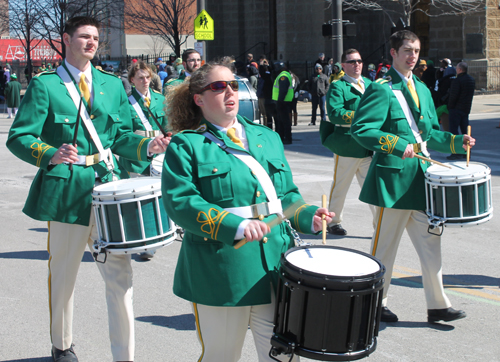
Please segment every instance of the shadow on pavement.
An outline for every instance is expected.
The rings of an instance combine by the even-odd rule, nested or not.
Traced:
[[[38,260],[49,260],[49,253],[45,250],[30,250],[28,251],[20,251],[6,252],[0,253],[0,259],[17,259]],[[82,262],[95,262],[90,252],[86,251],[83,256]]]
[[[500,278],[482,275],[465,274],[461,275],[454,274],[454,275],[443,275],[443,281],[445,288],[450,287],[459,287],[471,289],[482,289],[486,287],[496,287],[500,288]],[[421,276],[413,276],[409,277],[393,278],[390,284],[408,287],[419,288],[423,288]]]
[[[40,232],[48,232],[48,228],[31,228],[27,230],[33,231]]]
[[[423,322],[407,321],[401,321],[401,320],[395,323],[389,323],[381,322],[379,330],[380,332],[388,327],[403,328],[426,328],[433,329],[441,331],[451,331],[455,329],[453,325],[437,323],[430,323],[422,321]]]
[[[51,362],[54,360],[50,357],[37,357],[33,358],[22,359],[6,360],[2,362]]]
[[[193,314],[181,314],[183,315],[167,316],[147,316],[137,317],[136,320],[139,321],[152,324],[158,326],[166,327],[172,329],[185,331],[188,330],[196,330],[195,322],[195,318]]]

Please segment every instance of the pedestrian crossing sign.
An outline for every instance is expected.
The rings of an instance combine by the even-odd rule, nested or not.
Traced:
[[[199,14],[194,21],[194,38],[197,40],[214,40],[214,21],[206,11],[202,10]]]

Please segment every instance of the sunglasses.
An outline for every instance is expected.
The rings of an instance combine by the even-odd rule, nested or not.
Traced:
[[[229,84],[233,91],[238,91],[239,89],[239,84],[237,80],[234,80],[230,81],[216,81],[209,84],[200,90],[200,94],[205,91],[210,89],[213,92],[220,92],[225,91]]]
[[[345,62],[348,64],[354,64],[356,63],[361,64],[364,62],[360,59],[355,59],[353,60],[349,60]]]

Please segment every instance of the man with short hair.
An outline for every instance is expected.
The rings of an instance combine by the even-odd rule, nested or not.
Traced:
[[[90,250],[98,235],[92,208],[92,193],[95,185],[129,177],[127,172],[119,166],[113,153],[129,159],[148,160],[156,153],[164,152],[170,139],[161,135],[152,140],[133,134],[128,100],[120,80],[114,75],[95,69],[90,62],[97,51],[100,25],[98,21],[89,17],[77,17],[67,20],[62,39],[66,47],[66,58],[57,70],[41,73],[32,79],[10,130],[7,145],[10,151],[23,160],[40,168],[33,181],[23,212],[34,219],[48,222],[49,233],[48,238],[49,265],[48,288],[53,362],[78,362],[72,346],[73,295],[78,270],[87,244]],[[132,270],[130,254],[108,254],[105,263],[96,263],[105,282],[111,348],[114,361],[133,361],[135,345],[134,338],[134,321],[132,301]],[[77,116],[81,104],[79,131],[74,145]],[[97,356],[92,360],[103,360]]]
[[[193,72],[201,67],[201,56],[196,50],[192,49],[188,49],[183,52],[182,57],[182,64],[184,68],[184,72],[181,73],[177,79],[172,79],[166,82],[163,86],[163,94],[166,95],[167,88],[170,86],[182,83],[185,79],[185,78],[190,76]]]
[[[456,67],[457,75],[456,79],[452,80],[450,88],[448,103],[449,119],[450,132],[458,136],[459,127],[462,134],[467,134],[467,130],[469,123],[469,116],[471,109],[475,88],[475,80],[467,73],[468,69],[468,66],[466,62],[459,62]],[[465,158],[465,155],[460,155],[452,154],[446,159],[454,160],[462,158]]]
[[[273,85],[272,98],[276,103],[277,115],[275,122],[275,130],[280,136],[283,144],[292,144],[292,136],[290,112],[291,104],[294,96],[292,76],[284,63],[280,63],[278,64],[280,72]]]
[[[422,268],[422,281],[426,299],[428,322],[433,323],[440,321],[448,322],[466,317],[465,312],[451,308],[451,304],[444,291],[442,276],[441,245],[441,237],[437,231],[430,232],[426,209],[425,172],[431,163],[414,157],[418,155],[429,157],[427,147],[443,152],[465,153],[466,145],[474,146],[475,140],[467,135],[457,136],[440,130],[430,91],[412,72],[418,60],[420,49],[420,41],[415,34],[407,30],[395,32],[390,38],[390,52],[393,58],[393,64],[386,77],[373,82],[364,94],[356,112],[351,129],[352,137],[364,147],[375,152],[359,197],[361,201],[377,206],[377,224],[372,240],[372,255],[380,259],[386,269],[382,306],[381,320],[385,322],[396,322],[399,318],[387,308],[387,297],[398,247],[403,233],[406,229],[419,257]]]
[[[343,218],[343,212],[346,196],[355,175],[361,188],[362,187],[371,162],[373,152],[368,150],[357,143],[351,136],[350,127],[361,98],[371,81],[361,75],[363,67],[363,62],[358,50],[354,49],[348,49],[342,54],[341,61],[345,74],[342,78],[331,83],[327,96],[327,109],[329,122],[325,119],[320,125],[320,135],[323,145],[334,153],[334,168],[333,180],[329,196],[329,210],[336,213],[327,229],[330,234],[342,236],[348,234],[341,224]],[[369,208],[374,213],[374,207]]]
[[[319,105],[320,111],[321,121],[324,121],[326,119],[325,104],[325,97],[328,90],[329,85],[328,78],[323,72],[323,67],[319,64],[315,64],[315,73],[310,77],[308,85],[309,85],[309,91],[311,95],[312,99],[312,110],[311,121],[309,124],[309,126],[316,124],[317,109]]]

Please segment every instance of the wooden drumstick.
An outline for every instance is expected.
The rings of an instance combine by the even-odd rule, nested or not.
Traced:
[[[327,225],[326,216],[324,213],[322,216],[322,241],[323,245],[326,245],[326,241]],[[323,194],[322,197],[322,207],[325,208],[327,207],[327,199],[325,194]]]
[[[157,125],[164,136],[164,137],[168,137],[169,136],[168,134],[163,128],[158,120],[155,116],[151,111],[149,107],[145,104],[146,109],[147,109],[149,114],[153,119],[154,121]]]
[[[73,146],[76,147],[77,147],[77,138],[80,120],[80,114],[83,101],[83,95],[81,95],[80,100],[77,116],[75,124],[75,128],[73,140]],[[73,163],[70,163],[69,165],[69,169],[72,173],[73,169]]]
[[[466,167],[470,166],[469,165],[470,157],[470,141],[467,141],[467,152],[466,163]],[[470,138],[471,134],[471,127],[472,126],[468,125],[467,132],[467,133]]]
[[[444,164],[426,157],[415,154],[414,157],[433,163],[434,163],[441,166],[446,167],[450,169],[452,169],[452,167],[448,165]]]
[[[268,225],[269,230],[278,225],[281,224],[284,219],[287,219],[294,214],[300,201],[296,201],[285,209],[283,212],[283,216],[279,215],[274,219],[265,223]],[[234,245],[234,249],[238,249],[244,245],[248,242],[246,238],[244,238]]]

